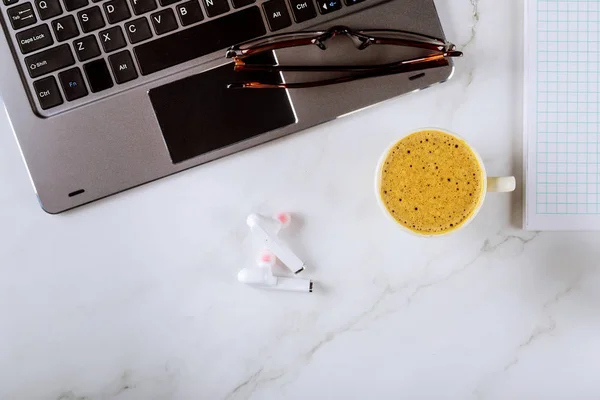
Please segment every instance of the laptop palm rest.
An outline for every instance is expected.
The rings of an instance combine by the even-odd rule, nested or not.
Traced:
[[[162,133],[173,163],[178,163],[234,144],[264,133],[295,123],[296,118],[285,89],[226,89],[228,83],[248,80],[266,82],[271,82],[279,80],[279,75],[265,72],[234,72],[232,63],[218,68],[149,90],[149,96],[161,129]]]

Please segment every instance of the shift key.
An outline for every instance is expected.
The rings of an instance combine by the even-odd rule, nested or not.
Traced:
[[[74,64],[75,62],[71,51],[67,43],[60,46],[43,51],[30,56],[26,57],[24,61],[27,67],[29,74],[32,78],[35,78],[57,70]]]

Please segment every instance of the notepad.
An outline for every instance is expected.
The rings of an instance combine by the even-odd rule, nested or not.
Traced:
[[[525,201],[524,224],[526,230],[600,230],[600,169],[599,164],[600,112],[600,0],[526,0],[525,25],[524,157]]]

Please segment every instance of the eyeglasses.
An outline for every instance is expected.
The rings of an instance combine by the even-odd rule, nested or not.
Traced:
[[[303,82],[288,83],[244,82],[228,84],[228,88],[284,88],[289,89],[306,88],[336,84],[361,79],[417,71],[445,66],[449,64],[448,58],[462,56],[462,52],[455,50],[455,45],[445,40],[421,34],[397,30],[368,30],[356,31],[344,26],[336,26],[324,31],[300,32],[275,35],[246,42],[231,47],[227,50],[226,57],[234,60],[234,71],[299,72],[348,72],[346,76]],[[289,65],[250,63],[248,58],[262,53],[297,47],[315,45],[322,50],[327,50],[326,42],[331,38],[342,35],[350,38],[358,50],[363,50],[373,45],[386,45],[401,46],[429,51],[427,55],[390,63],[374,65]]]

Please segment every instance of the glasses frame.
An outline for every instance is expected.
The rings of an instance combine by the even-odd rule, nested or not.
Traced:
[[[306,72],[348,72],[353,74],[347,76],[314,81],[291,83],[242,82],[229,84],[227,88],[280,88],[291,89],[317,87],[374,77],[417,71],[445,66],[449,64],[448,58],[463,56],[462,52],[457,50],[455,45],[445,40],[430,36],[401,30],[367,30],[355,31],[345,26],[335,26],[325,31],[301,32],[274,35],[249,41],[230,47],[226,53],[226,57],[234,60],[234,71],[256,71],[279,72],[293,71]],[[358,50],[363,50],[372,45],[392,45],[429,50],[433,54],[397,62],[377,65],[356,65],[310,66],[259,64],[246,63],[245,59],[258,54],[278,50],[311,45],[315,45],[322,50],[327,50],[326,42],[336,36],[345,36],[351,39]]]

